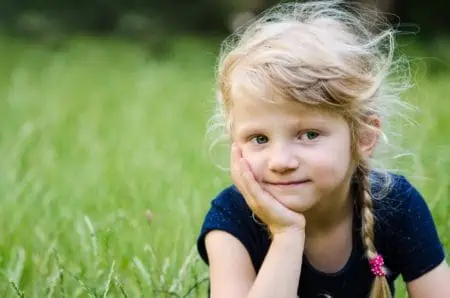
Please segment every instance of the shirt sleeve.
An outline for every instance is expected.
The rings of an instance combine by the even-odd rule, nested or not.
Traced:
[[[421,195],[404,177],[400,177],[395,182],[394,186],[396,195],[399,202],[398,208],[394,219],[395,223],[393,227],[393,236],[392,240],[395,244],[395,258],[399,272],[402,276],[405,282],[409,282],[423,275],[438,266],[445,258],[445,254],[443,246],[439,238],[436,227],[429,208]]]
[[[205,217],[197,243],[197,249],[203,261],[209,265],[205,244],[205,238],[208,233],[213,230],[222,230],[236,237],[244,246],[247,250],[252,260],[254,267],[258,267],[256,257],[258,254],[258,228],[252,218],[252,214],[244,199],[234,186],[232,186],[222,191],[212,202],[210,208]]]

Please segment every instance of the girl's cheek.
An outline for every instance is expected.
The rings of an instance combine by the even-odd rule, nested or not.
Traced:
[[[319,177],[323,181],[333,181],[340,178],[342,176],[348,171],[348,164],[346,161],[344,156],[336,156],[329,154],[319,154],[315,156],[310,158],[310,166],[311,164],[310,170],[314,171],[314,176]]]

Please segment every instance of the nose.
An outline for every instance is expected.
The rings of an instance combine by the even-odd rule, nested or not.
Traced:
[[[287,146],[277,146],[272,149],[270,155],[268,163],[268,167],[271,171],[279,173],[283,173],[288,172],[295,170],[299,167],[299,161],[298,157],[294,154],[293,150]]]

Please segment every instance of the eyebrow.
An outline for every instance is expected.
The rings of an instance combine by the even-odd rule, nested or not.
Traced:
[[[328,120],[314,117],[304,117],[306,118],[297,119],[289,121],[289,126],[293,127],[310,126],[322,126],[326,124]],[[262,125],[256,121],[249,121],[249,122],[242,125],[236,132],[239,132],[239,134],[249,134],[253,132],[263,131],[265,130],[264,125]]]

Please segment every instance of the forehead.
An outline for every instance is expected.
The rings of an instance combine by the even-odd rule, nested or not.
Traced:
[[[324,123],[339,119],[340,118],[337,114],[327,110],[291,100],[279,99],[270,100],[245,97],[234,99],[231,112],[232,122],[234,126],[267,123],[271,123],[276,124],[281,122],[286,123],[291,123],[295,125],[306,122]]]

